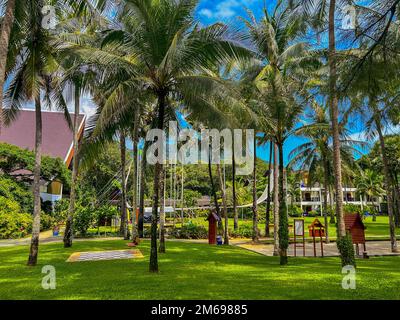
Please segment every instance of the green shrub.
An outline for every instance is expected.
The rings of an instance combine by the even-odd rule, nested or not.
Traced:
[[[303,213],[303,211],[300,206],[294,205],[290,205],[288,209],[289,213],[290,216],[293,217],[302,217]]]
[[[195,209],[193,210],[194,212],[196,217],[202,217],[207,218],[210,212],[208,209]]]
[[[25,185],[10,178],[4,175],[0,175],[0,197],[3,197],[7,199],[12,200],[18,203],[20,208],[24,212],[29,213],[33,212],[33,198],[32,193]]]
[[[343,206],[343,210],[345,214],[351,214],[360,213],[361,215],[361,207],[358,206],[353,204],[346,204]]]
[[[55,226],[56,222],[56,220],[50,215],[43,212],[42,212],[40,216],[40,230],[43,231],[51,229]]]
[[[56,223],[60,223],[66,220],[68,214],[69,204],[69,199],[62,199],[58,201],[57,200],[54,206],[54,211],[53,209],[52,215]]]
[[[240,225],[237,230],[229,230],[229,234],[231,237],[238,238],[252,238],[253,234],[253,227],[250,225]],[[261,232],[259,231],[258,231],[259,233]]]
[[[313,210],[311,211],[309,211],[308,214],[309,217],[316,217],[321,215],[317,212],[318,211]]]
[[[31,232],[32,226],[32,217],[30,214],[22,213],[15,213],[0,211],[0,239],[6,239],[19,238],[27,236]]]
[[[78,207],[76,211],[74,217],[74,225],[73,223],[75,233],[79,233],[81,236],[85,236],[87,234],[87,230],[88,230],[95,220],[95,216],[93,208],[89,207]]]
[[[178,239],[207,239],[208,235],[208,231],[205,227],[201,225],[197,225],[190,221],[189,222],[185,224],[180,228],[173,228],[170,233],[171,237]]]

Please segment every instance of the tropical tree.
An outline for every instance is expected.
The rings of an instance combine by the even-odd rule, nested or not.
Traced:
[[[37,261],[39,241],[41,204],[40,194],[41,151],[42,139],[42,120],[41,113],[43,99],[48,107],[54,105],[58,108],[64,111],[68,121],[70,122],[68,110],[65,102],[60,91],[55,85],[54,77],[59,68],[56,59],[57,51],[51,44],[51,33],[42,28],[42,23],[43,15],[41,11],[42,7],[42,1],[34,0],[28,2],[24,8],[23,18],[19,22],[19,28],[15,28],[12,32],[10,37],[12,45],[12,49],[9,52],[8,68],[7,73],[9,76],[10,84],[5,94],[5,121],[8,123],[16,118],[20,109],[24,103],[33,101],[35,106],[36,119],[35,148],[35,160],[33,189],[34,197],[34,208],[32,234],[30,252],[28,261],[28,265],[32,266],[36,265]]]
[[[329,0],[329,2],[324,0],[297,0],[291,1],[292,12],[294,17],[300,15],[304,16],[312,28],[317,29],[318,32],[327,27],[328,33],[328,43],[329,91],[329,105],[333,143],[333,165],[335,180],[336,205],[337,227],[337,244],[341,257],[342,265],[355,265],[354,252],[350,237],[346,235],[346,230],[343,215],[342,169],[342,165],[340,141],[339,110],[339,102],[337,50],[336,34],[337,30],[336,25],[336,20],[337,10],[344,7],[346,4],[353,5],[352,1],[348,0]]]
[[[255,86],[252,102],[254,106],[253,110],[258,110],[258,113],[263,115],[260,120],[265,132],[273,138],[278,149],[279,171],[279,241],[280,264],[287,265],[288,231],[288,221],[286,209],[286,195],[284,189],[284,162],[283,147],[286,140],[290,135],[297,121],[298,116],[302,110],[300,93],[305,91],[304,84],[307,78],[307,72],[315,68],[315,63],[307,51],[308,45],[302,41],[292,44],[304,31],[304,24],[301,18],[294,19],[290,15],[289,8],[282,5],[279,1],[272,16],[265,9],[263,18],[258,22],[252,13],[249,13],[250,18],[244,22],[249,32],[249,39],[257,51],[257,57],[247,69],[242,81],[252,80]]]
[[[113,46],[125,52],[121,55],[110,53],[104,54],[103,50],[90,52],[91,56],[86,58],[100,61],[124,70],[131,75],[130,81],[151,94],[156,98],[157,106],[156,129],[163,130],[168,98],[175,98],[183,103],[186,108],[199,111],[207,110],[222,118],[223,114],[218,111],[210,97],[219,96],[221,101],[230,98],[224,95],[223,84],[212,76],[199,75],[199,72],[224,62],[229,57],[241,57],[248,51],[238,47],[232,39],[227,37],[228,28],[221,24],[215,24],[201,29],[196,23],[193,17],[193,13],[197,4],[196,0],[182,0],[178,1],[166,0],[157,1],[143,0],[127,0],[117,17],[123,24],[123,29],[110,31],[106,36],[103,42],[103,46]],[[158,272],[157,245],[157,228],[159,197],[160,173],[162,169],[162,163],[156,162],[153,189],[151,239],[150,272]]]

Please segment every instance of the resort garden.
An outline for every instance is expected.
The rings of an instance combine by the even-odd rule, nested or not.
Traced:
[[[400,168],[400,84],[399,33],[400,1],[337,1],[333,0],[253,1],[237,14],[213,12],[205,0],[0,0],[0,97],[0,299],[399,299]],[[356,273],[355,286],[343,284],[346,269]],[[47,284],[41,279],[54,271],[54,277]],[[215,11],[225,7],[227,1],[221,0]]]

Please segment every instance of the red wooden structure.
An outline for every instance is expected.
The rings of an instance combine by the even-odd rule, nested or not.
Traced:
[[[356,246],[356,254],[359,255],[359,244],[362,244],[364,249],[363,256],[367,257],[366,247],[365,232],[366,227],[365,226],[360,215],[358,213],[356,214],[345,214],[344,217],[346,231],[350,233],[352,237],[352,241]]]
[[[325,236],[325,226],[317,219],[315,219],[309,227],[309,234],[313,239],[313,243],[314,257],[318,256],[317,255],[316,248],[316,237],[319,237],[320,239],[321,252],[321,256],[324,257],[323,246],[323,242],[322,237]]]
[[[210,245],[215,245],[216,243],[217,229],[217,225],[219,221],[219,217],[218,216],[215,212],[211,211],[207,218],[207,219],[209,223],[208,236],[208,240]]]

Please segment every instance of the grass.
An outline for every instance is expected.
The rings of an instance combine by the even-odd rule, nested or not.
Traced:
[[[78,251],[107,250],[126,249],[125,242],[121,240],[103,241],[91,241],[75,242],[73,248],[64,249],[61,243],[43,244],[40,249],[38,266],[32,268],[25,266],[28,254],[28,247],[22,246],[0,248],[0,299],[400,299],[400,274],[399,269],[400,257],[384,257],[358,261],[357,290],[344,290],[341,286],[342,277],[339,258],[290,258],[288,266],[280,268],[277,257],[266,257],[237,247],[175,242],[167,242],[167,253],[160,256],[160,274],[152,274],[148,273],[149,241],[142,241],[140,248],[146,258],[142,259],[65,263],[71,253]],[[43,290],[41,286],[42,275],[41,270],[44,265],[51,265],[56,268],[57,278],[57,290]]]

